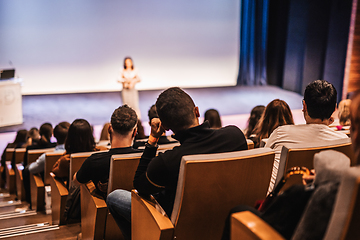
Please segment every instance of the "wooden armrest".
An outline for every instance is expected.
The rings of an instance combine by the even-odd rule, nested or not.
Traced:
[[[92,182],[85,184],[81,184],[81,227],[82,235],[83,239],[102,239],[104,238],[106,218],[107,214],[107,206],[105,200],[91,194],[95,190],[95,186]]]
[[[131,225],[132,229],[132,240],[160,240],[173,239],[174,231],[174,227],[170,220],[163,211],[161,207],[154,198],[146,199],[139,196],[136,190],[132,190],[131,195],[131,217],[132,221]]]
[[[32,208],[38,210],[36,211],[40,211],[44,209],[45,203],[45,186],[43,181],[40,175],[36,174],[34,175],[30,173],[30,177],[31,199]]]
[[[231,240],[245,239],[250,240],[281,240],[285,239],[275,230],[268,224],[260,218],[254,214],[248,211],[243,211],[245,212],[240,212],[232,214],[231,219]]]
[[[52,223],[55,224],[62,225],[60,224],[65,224],[64,213],[66,202],[67,197],[68,195],[68,191],[65,185],[62,181],[58,180],[53,173],[50,173],[51,198],[52,206]]]

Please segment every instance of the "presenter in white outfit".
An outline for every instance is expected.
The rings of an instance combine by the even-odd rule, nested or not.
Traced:
[[[139,119],[141,118],[139,106],[139,97],[138,92],[135,87],[136,83],[140,82],[141,81],[138,75],[138,70],[134,67],[132,59],[129,57],[125,57],[124,62],[124,67],[120,72],[120,78],[117,82],[122,83],[123,87],[122,92],[122,100],[123,104],[126,104],[135,110]]]

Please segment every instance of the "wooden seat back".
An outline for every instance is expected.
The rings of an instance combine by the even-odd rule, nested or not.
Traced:
[[[69,179],[69,189],[73,184],[73,183],[72,179],[74,175],[80,168],[85,160],[94,153],[97,153],[95,152],[83,152],[79,153],[71,154],[70,159]]]
[[[63,155],[64,155],[65,151],[58,151],[54,152],[46,152],[45,162],[44,175],[44,184],[46,185],[50,185],[50,173],[52,170],[53,166],[59,158]]]
[[[282,148],[280,159],[278,174],[276,180],[275,185],[280,181],[286,170],[292,167],[297,166],[303,166],[309,169],[313,169],[313,158],[315,153],[325,150],[332,149],[343,153],[351,159],[351,166],[354,166],[356,164],[353,150],[351,144],[351,138],[346,138],[342,139],[328,141],[324,141],[315,143],[295,144],[285,144]],[[296,176],[292,176],[286,183],[283,189],[286,189],[295,184],[302,184],[301,174]]]
[[[11,163],[15,150],[15,148],[7,148],[5,153],[5,157],[6,161],[10,161]]]
[[[44,149],[38,149],[28,150],[28,165],[32,164],[31,163],[36,161],[43,153],[48,152],[52,152],[56,149],[54,148],[48,148]]]
[[[110,166],[109,178],[108,187],[108,194],[112,192],[113,190],[118,189],[122,189],[130,191],[133,189],[133,181],[142,153],[135,153],[132,154],[113,155],[111,159]]]
[[[265,198],[271,175],[275,154],[273,150],[268,148],[260,148],[251,150],[225,153],[184,156],[181,162],[176,195],[173,211],[171,217],[171,221],[174,226],[174,237],[180,240],[185,239],[189,240],[196,239],[220,239],[222,234],[226,218],[231,208],[241,204],[253,206],[257,200]]]
[[[15,151],[15,164],[20,163],[22,163],[24,161],[24,157],[26,150],[26,148],[16,148]]]

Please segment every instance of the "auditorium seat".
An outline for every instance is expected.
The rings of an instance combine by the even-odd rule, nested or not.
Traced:
[[[20,200],[25,200],[25,193],[23,181],[23,173],[22,175],[23,168],[23,164],[21,163],[17,163],[16,164],[15,172],[16,176],[16,183],[17,195]],[[36,161],[39,156],[46,152],[50,151],[54,151],[54,148],[50,148],[46,149],[42,149],[28,150],[28,164],[32,164],[31,163]],[[20,152],[17,157],[17,149],[15,150],[15,154],[16,162],[20,161],[19,157],[20,159],[21,157],[21,162],[22,162],[25,152],[26,154],[26,149],[25,148],[20,150],[22,151]],[[40,211],[43,210],[43,206],[39,208],[36,204],[32,204],[32,208],[38,210],[36,211]],[[32,181],[32,177],[30,174],[30,180],[29,178],[30,186]],[[33,199],[33,197],[30,198]]]
[[[241,204],[253,206],[257,200],[265,198],[270,179],[275,154],[273,150],[268,148],[260,148],[256,149],[228,153],[210,154],[186,156],[182,158],[174,207],[171,217],[169,219],[158,203],[152,198],[146,199],[139,196],[135,189],[132,193],[132,240],[172,239],[183,240],[208,239],[206,240],[220,239],[225,224],[225,220],[231,208]]]
[[[50,182],[51,190],[52,198],[51,196],[52,214],[52,223],[55,224],[61,225],[65,224],[64,212],[65,208],[66,201],[68,194],[68,190],[65,182],[59,179],[52,173],[50,173]],[[70,159],[70,164],[68,184],[69,186],[73,186],[72,179],[74,173],[78,171],[85,159],[95,152],[85,152],[79,153],[71,154]]]
[[[275,185],[279,182],[282,177],[287,169],[291,168],[296,166],[305,167],[309,169],[313,169],[313,158],[314,154],[320,151],[329,149],[333,149],[341,152],[348,156],[351,160],[351,166],[356,165],[355,159],[352,147],[350,138],[345,138],[329,141],[325,141],[308,143],[300,144],[285,144],[282,148],[280,159],[279,170],[276,180]],[[289,178],[283,188],[284,190],[295,184],[302,184],[302,175],[296,175]]]
[[[325,233],[324,240],[336,239],[343,240],[358,239],[359,235],[360,219],[360,167],[352,167],[346,171],[343,176],[340,184],[334,205],[332,214]],[[279,233],[263,220],[254,214],[248,211],[231,214],[231,240],[277,240],[284,239]],[[298,231],[303,231],[300,229],[296,229],[295,232]]]
[[[44,173],[44,181],[42,178],[40,174],[30,174],[31,201],[32,205],[35,209],[39,211],[43,209],[45,204],[45,186],[51,185],[50,184],[50,173],[54,164],[64,153],[64,151],[56,151],[58,152],[48,151],[50,152],[46,152]]]
[[[16,193],[15,173],[15,172],[12,168],[11,163],[15,150],[15,148],[7,148],[6,151],[5,155],[6,163],[4,167],[4,169],[6,177],[6,188],[9,192],[11,194]]]
[[[82,235],[83,239],[117,239],[121,236],[121,232],[111,214],[108,212],[105,200],[98,196],[96,196],[91,192],[96,188],[92,182],[88,184],[82,184],[81,189],[81,202],[82,214],[81,219]],[[132,154],[112,155],[110,166],[108,189],[108,194],[117,189],[122,189],[130,191],[133,189],[133,181],[135,173],[141,157],[142,153],[136,153]]]

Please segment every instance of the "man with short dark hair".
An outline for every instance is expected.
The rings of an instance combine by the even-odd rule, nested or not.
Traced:
[[[317,80],[310,83],[306,88],[304,93],[303,108],[303,112],[306,124],[296,125],[284,125],[277,128],[270,135],[265,147],[269,147],[275,149],[275,158],[273,170],[269,191],[273,189],[276,178],[279,165],[282,146],[288,143],[298,144],[332,140],[343,138],[348,138],[346,134],[335,131],[328,127],[334,120],[331,116],[335,110],[337,99],[337,93],[335,87],[330,83],[324,80]]]
[[[96,187],[98,194],[106,198],[110,167],[110,163],[112,155],[133,153],[142,152],[132,147],[133,141],[137,131],[136,125],[138,120],[137,116],[134,110],[127,105],[123,105],[115,110],[112,115],[110,124],[108,129],[110,136],[111,149],[107,152],[95,153],[86,159],[79,170],[74,176],[74,180],[75,184],[85,184],[91,180]]]
[[[191,97],[180,88],[175,87],[166,90],[160,94],[156,102],[156,108],[159,118],[152,119],[151,124],[151,134],[147,143],[136,172],[134,180],[134,186],[141,195],[145,195],[158,193],[156,197],[158,201],[170,217],[172,210],[176,192],[180,163],[182,156],[197,154],[218,153],[245,150],[247,149],[247,142],[241,130],[234,126],[229,126],[216,130],[210,128],[208,122],[199,125],[199,109],[195,105]],[[126,239],[131,239],[131,193],[124,190],[115,190],[107,197],[107,205],[111,213],[122,231],[123,235]],[[174,138],[178,140],[181,145],[156,156],[158,138],[167,130],[171,130],[175,133]]]

